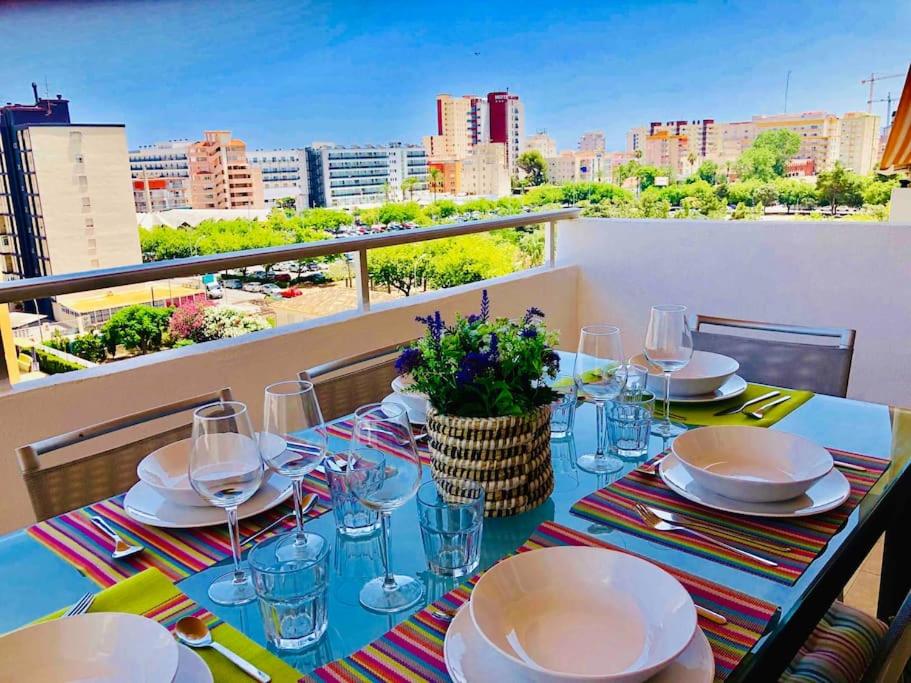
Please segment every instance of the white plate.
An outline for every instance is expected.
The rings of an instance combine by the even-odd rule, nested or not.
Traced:
[[[153,489],[140,481],[129,490],[124,501],[124,507],[128,515],[138,522],[152,526],[168,528],[192,528],[226,524],[226,517],[224,509],[213,506],[182,506],[167,500]],[[267,478],[253,497],[238,507],[238,519],[244,519],[254,516],[272,508],[288,499],[293,492],[290,480],[283,476],[273,474]]]
[[[444,641],[444,657],[448,673],[455,683],[503,683],[510,680],[510,673],[499,666],[499,660],[490,653],[471,619],[467,605],[462,605],[447,630]],[[714,658],[709,642],[701,629],[696,628],[691,641],[681,654],[666,667],[650,679],[648,683],[711,683],[714,677]],[[610,633],[605,638],[605,645],[610,645]]]
[[[172,680],[178,668],[179,652],[176,641],[166,629],[155,621],[136,615],[111,612],[101,612],[53,620],[25,627],[0,638],[0,681],[91,681],[97,683],[158,683]]]
[[[622,552],[592,547],[560,546],[516,554],[495,565],[479,578],[469,603],[470,617],[490,652],[512,674],[509,679],[552,683],[571,681],[640,683],[664,668],[686,648],[696,629],[696,611],[691,597],[676,578],[650,562]],[[605,634],[610,634],[611,647],[604,648]]]
[[[670,382],[671,392],[682,397],[689,397],[713,393],[738,371],[739,363],[733,358],[712,352],[694,351],[690,360],[683,368],[673,373]],[[661,369],[649,362],[643,352],[632,358],[630,362],[648,368],[649,372],[647,383],[650,390],[657,393],[663,392],[664,381]]]
[[[201,656],[192,649],[180,643],[179,648],[179,656],[178,669],[175,677],[172,683],[214,683],[214,679],[210,669]]]
[[[411,424],[422,426],[426,425],[426,412],[422,412],[417,410],[412,406],[397,393],[391,393],[382,400],[382,402],[388,402],[400,405],[405,408]]]
[[[147,455],[137,466],[137,474],[140,480],[164,497],[179,505],[194,506],[208,506],[208,503],[193,490],[189,482],[188,470],[191,448],[191,438],[186,438],[166,445]]]
[[[715,509],[726,512],[751,516],[788,518],[814,515],[837,508],[850,497],[850,483],[836,467],[814,484],[802,495],[789,500],[771,503],[754,503],[734,500],[715,493],[699,485],[673,454],[669,454],[660,463],[659,472],[662,479],[673,491],[690,501]]]
[[[718,389],[714,392],[710,394],[683,397],[671,395],[669,400],[673,403],[710,403],[723,401],[740,395],[746,391],[748,383],[738,375],[734,375],[729,379]],[[663,401],[663,383],[656,395],[656,401]]]

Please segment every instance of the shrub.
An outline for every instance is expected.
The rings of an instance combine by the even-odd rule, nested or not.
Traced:
[[[168,331],[172,338],[195,341],[202,341],[203,331],[205,323],[205,311],[212,306],[204,301],[193,301],[176,308],[169,321]]]

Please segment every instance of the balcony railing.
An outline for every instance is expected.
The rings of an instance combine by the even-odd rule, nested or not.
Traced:
[[[0,304],[8,304],[165,279],[195,276],[262,265],[342,254],[352,254],[358,284],[357,311],[370,311],[370,292],[366,253],[371,249],[486,232],[496,230],[546,224],[545,236],[544,267],[553,267],[555,260],[555,235],[557,222],[578,218],[579,209],[568,208],[556,210],[502,217],[365,236],[355,236],[298,244],[155,262],[6,282],[0,282]],[[9,387],[8,370],[4,361],[3,340],[0,336],[0,393]]]

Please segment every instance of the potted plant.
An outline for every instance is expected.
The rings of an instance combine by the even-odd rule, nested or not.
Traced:
[[[558,395],[542,380],[555,377],[559,368],[559,357],[553,348],[557,336],[543,325],[544,314],[538,308],[530,308],[522,319],[492,318],[487,290],[482,293],[480,313],[458,317],[453,325],[447,327],[439,312],[416,319],[427,327],[425,336],[403,350],[395,366],[399,374],[408,376],[411,388],[425,395],[430,403],[427,419],[432,474],[454,482],[450,495],[459,496],[458,481],[465,480],[482,483],[486,492],[485,515],[496,517],[512,515],[534,508],[549,497],[553,489],[553,472],[550,454],[550,404]]]

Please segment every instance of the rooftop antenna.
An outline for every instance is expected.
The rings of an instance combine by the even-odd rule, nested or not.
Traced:
[[[38,87],[36,82],[32,82],[31,84],[34,96],[35,102],[36,105],[39,101],[39,98]]]
[[[789,85],[792,71],[788,69],[786,77],[786,81],[784,97],[784,113],[787,113],[788,109]]]

